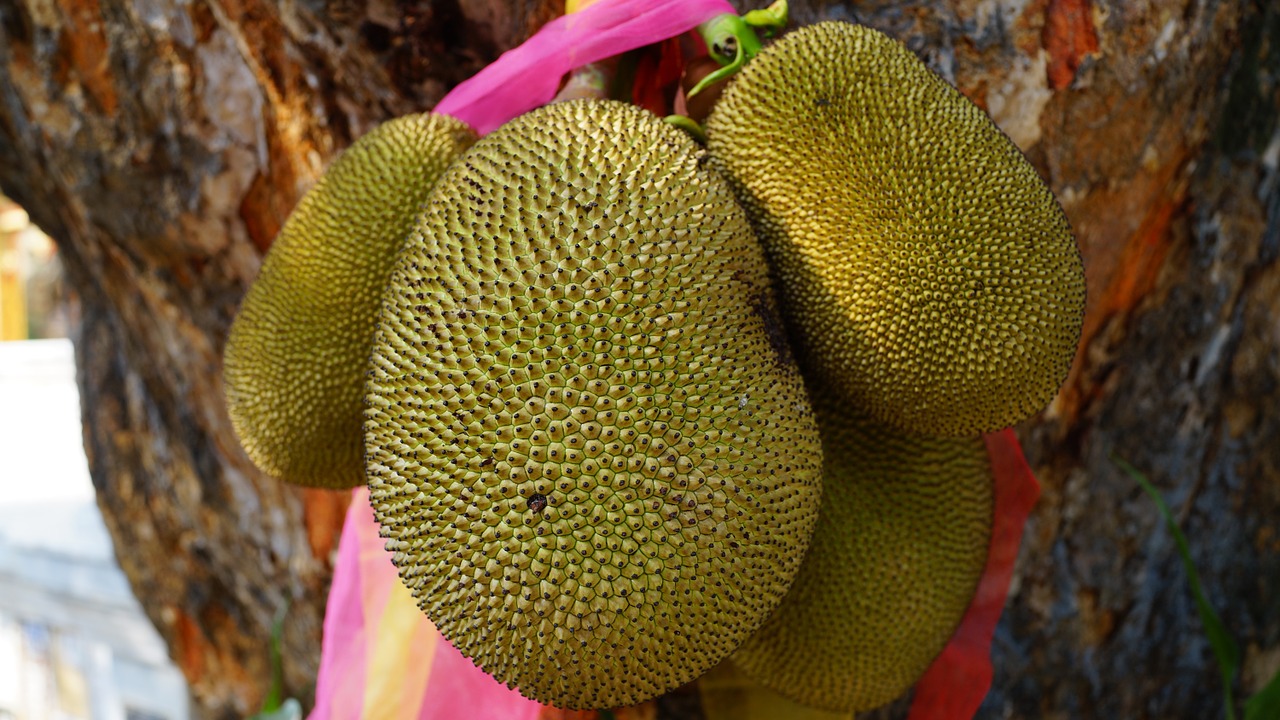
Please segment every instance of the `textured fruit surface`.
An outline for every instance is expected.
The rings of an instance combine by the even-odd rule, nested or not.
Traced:
[[[710,150],[730,175],[778,272],[783,309],[796,340],[800,363],[853,404],[875,418],[912,432],[961,436],[997,429],[1025,419],[1050,401],[1065,378],[1077,344],[1083,314],[1084,282],[1082,262],[1065,216],[1030,164],[987,116],[897,42],[875,30],[847,23],[827,22],[800,28],[763,50],[732,83],[706,123]]]
[[[366,426],[371,501],[402,578],[442,633],[486,671],[538,701],[569,708],[606,708],[635,703],[690,681],[735,649],[778,603],[793,578],[815,524],[820,497],[820,453],[815,420],[774,310],[764,257],[726,181],[706,168],[706,153],[681,132],[630,104],[574,100],[534,110],[482,139],[442,178],[392,280],[375,343]]]
[[[369,132],[345,151],[297,205],[273,244],[234,321],[224,353],[224,381],[228,410],[239,440],[256,465],[278,479],[309,486],[350,487],[364,483],[362,412],[365,373],[381,296],[395,260],[431,187],[450,161],[477,139],[463,123],[444,116],[424,114],[394,119]]]
[[[777,611],[732,658],[748,673],[773,689],[806,704],[834,710],[864,710],[880,706],[903,694],[920,676],[946,644],[966,611],[985,565],[990,538],[993,503],[991,469],[982,439],[911,436],[847,411],[831,393],[814,393],[814,405],[819,421],[825,460],[822,510],[808,554],[792,588]]]

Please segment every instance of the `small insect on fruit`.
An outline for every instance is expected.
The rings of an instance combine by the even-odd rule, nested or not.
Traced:
[[[545,495],[539,493],[531,496],[528,502],[528,509],[535,513],[540,513],[547,507],[548,501]]]

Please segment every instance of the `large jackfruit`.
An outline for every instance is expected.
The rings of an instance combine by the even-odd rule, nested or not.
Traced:
[[[250,458],[262,469],[281,480],[309,486],[350,487],[365,483],[362,456],[364,380],[381,294],[402,245],[431,186],[450,161],[477,138],[462,122],[445,116],[422,114],[390,120],[359,139],[333,163],[319,182],[302,198],[275,240],[234,321],[224,353],[225,396],[233,426]]]
[[[896,698],[914,684],[948,642],[967,609],[985,565],[993,520],[993,494],[990,465],[982,439],[909,436],[850,411],[830,393],[814,392],[813,397],[822,437],[824,456],[823,502],[820,517],[806,558],[792,588],[773,617],[732,657],[746,672],[774,690],[805,704],[838,711],[858,711],[878,707]]]
[[[808,544],[820,500],[820,448],[811,409],[776,316],[764,257],[728,184],[708,168],[705,150],[646,111],[614,101],[574,101],[549,105],[518,118],[481,140],[443,176],[391,282],[377,334],[368,391],[366,450],[372,503],[402,579],[447,639],[489,673],[535,700],[567,708],[605,708],[640,702],[691,680],[732,652],[781,600]]]
[[[875,30],[847,23],[827,22],[800,28],[767,47],[734,79],[706,123],[710,150],[725,168],[755,224],[778,275],[783,305],[802,365],[856,407],[882,421],[911,432],[959,436],[994,430],[1023,420],[1050,401],[1066,375],[1077,344],[1083,314],[1084,279],[1081,259],[1065,216],[1030,164],[985,114],[897,42]]]

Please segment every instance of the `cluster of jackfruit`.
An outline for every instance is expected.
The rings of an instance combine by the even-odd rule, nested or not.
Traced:
[[[346,487],[368,481],[374,510],[403,582],[446,637],[490,674],[536,700],[567,708],[606,708],[643,701],[691,680],[732,654],[744,671],[799,701],[836,710],[873,708],[906,691],[942,649],[967,607],[986,560],[993,502],[989,464],[978,433],[1017,422],[1046,404],[1066,375],[1083,312],[1083,272],[1064,214],[1026,161],[985,116],[895,41],[847,23],[823,23],[792,32],[765,49],[732,82],[708,119],[706,148],[646,111],[613,101],[570,101],[534,110],[479,140],[458,122],[426,115],[392,122],[356,143],[301,203],[279,236],[233,327],[225,354],[227,401],[235,428],[252,459],[277,477],[305,484]]]

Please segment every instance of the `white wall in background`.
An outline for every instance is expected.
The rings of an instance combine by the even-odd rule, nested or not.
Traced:
[[[145,615],[116,562],[111,540],[97,507],[83,449],[78,391],[75,384],[72,346],[66,339],[0,343],[0,720],[129,720],[133,718],[189,720],[190,705],[185,681],[168,658],[166,646]]]

